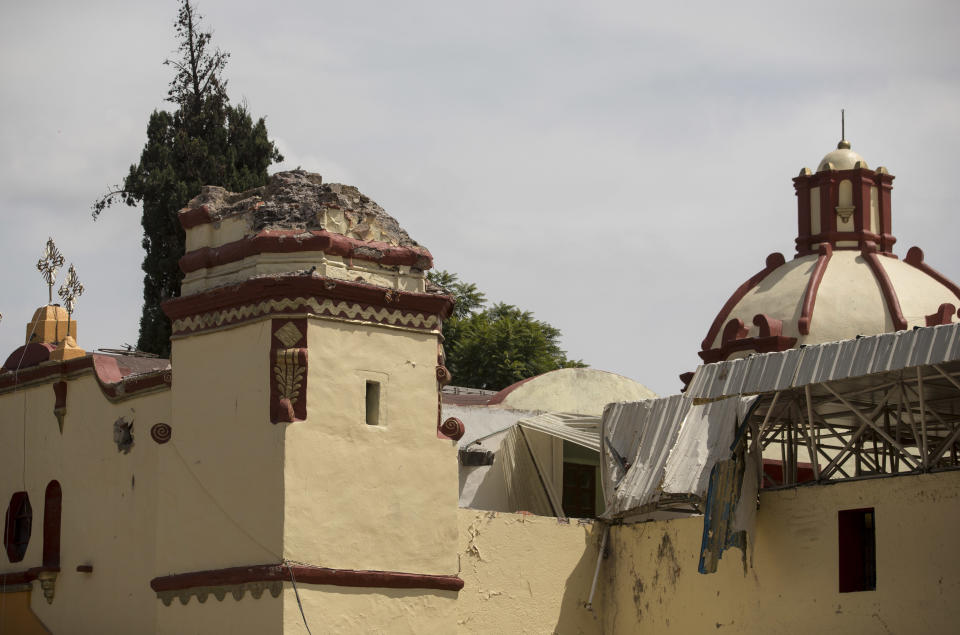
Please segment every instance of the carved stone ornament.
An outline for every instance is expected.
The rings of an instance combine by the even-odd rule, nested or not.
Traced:
[[[233,585],[201,586],[184,589],[157,592],[157,596],[165,606],[170,606],[175,598],[183,605],[187,605],[194,595],[199,603],[205,603],[211,594],[218,601],[223,601],[228,594],[238,601],[242,599],[248,590],[253,599],[260,599],[265,591],[269,591],[270,595],[275,598],[279,597],[283,589],[283,581],[259,581]]]
[[[151,438],[158,444],[164,444],[170,441],[172,434],[172,429],[170,425],[165,423],[157,423],[151,427],[150,432]]]
[[[450,417],[443,422],[438,428],[438,432],[442,435],[455,441],[457,441],[462,438],[465,432],[465,426],[461,420],[455,417]]]
[[[133,427],[133,421],[127,422],[124,417],[120,417],[114,422],[113,438],[114,442],[117,446],[119,451],[128,455],[134,444],[134,439],[132,431]]]
[[[272,323],[272,332],[270,356],[270,410],[272,423],[302,421],[306,416],[307,358],[306,337],[307,326],[306,319],[285,320],[276,318]]]
[[[52,604],[55,593],[55,586],[58,573],[55,571],[40,571],[37,575],[37,579],[39,582],[44,596],[48,604]]]

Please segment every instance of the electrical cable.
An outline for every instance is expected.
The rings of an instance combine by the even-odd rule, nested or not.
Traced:
[[[284,564],[287,568],[289,572],[293,589],[295,593],[296,600],[308,635],[313,635],[307,622],[297,587],[292,567],[290,567],[289,561],[284,560]]]

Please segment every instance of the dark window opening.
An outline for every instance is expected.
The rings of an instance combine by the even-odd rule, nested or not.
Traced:
[[[369,425],[379,425],[380,401],[380,383],[375,381],[366,381],[365,405],[366,413],[366,423]]]
[[[19,562],[24,558],[31,535],[32,525],[32,510],[27,492],[16,492],[12,496],[6,512],[4,532],[4,545],[10,562]]]
[[[848,592],[871,591],[876,589],[876,561],[875,516],[873,507],[865,509],[845,510],[838,512],[839,546],[839,592],[844,593]]]
[[[563,465],[563,491],[562,504],[564,513],[569,517],[578,518],[592,518],[596,516],[596,489],[597,481],[596,476],[597,470],[596,466],[566,462]]]
[[[59,482],[54,480],[48,484],[45,494],[43,528],[43,567],[60,567],[60,542],[61,524],[62,492]]]

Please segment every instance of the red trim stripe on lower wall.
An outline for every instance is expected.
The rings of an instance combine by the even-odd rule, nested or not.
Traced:
[[[296,564],[266,564],[192,572],[158,577],[151,580],[150,585],[155,592],[180,590],[196,587],[224,586],[256,582],[290,581],[292,574],[297,583],[354,587],[428,589],[458,591],[464,587],[464,581],[456,575],[434,575],[387,571],[336,569]]]

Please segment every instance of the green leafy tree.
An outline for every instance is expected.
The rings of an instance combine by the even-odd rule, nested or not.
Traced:
[[[211,33],[200,28],[201,17],[189,0],[182,0],[175,26],[179,42],[177,59],[164,60],[177,71],[169,87],[167,100],[175,106],[172,112],[156,109],[150,117],[147,128],[147,140],[138,163],[132,165],[121,186],[115,186],[92,205],[94,220],[106,208],[119,200],[133,207],[142,203],[143,247],[146,253],[142,266],[144,273],[144,300],[138,344],[140,350],[168,357],[170,350],[170,324],[160,306],[164,300],[179,296],[183,276],[178,263],[184,252],[185,236],[176,215],[204,185],[218,185],[235,192],[266,185],[268,165],[284,159],[268,136],[264,117],[254,122],[244,104],[232,105],[226,93],[227,81],[221,76],[230,55],[211,46]]]
[[[543,321],[535,319],[532,313],[507,304],[499,303],[487,308],[485,295],[471,283],[461,282],[455,274],[445,271],[428,272],[428,278],[454,296],[456,303],[453,314],[443,324],[447,367],[453,375],[455,385],[494,390],[501,389],[523,379],[561,368],[586,366],[581,360],[568,360],[565,353],[559,346],[560,330]]]

